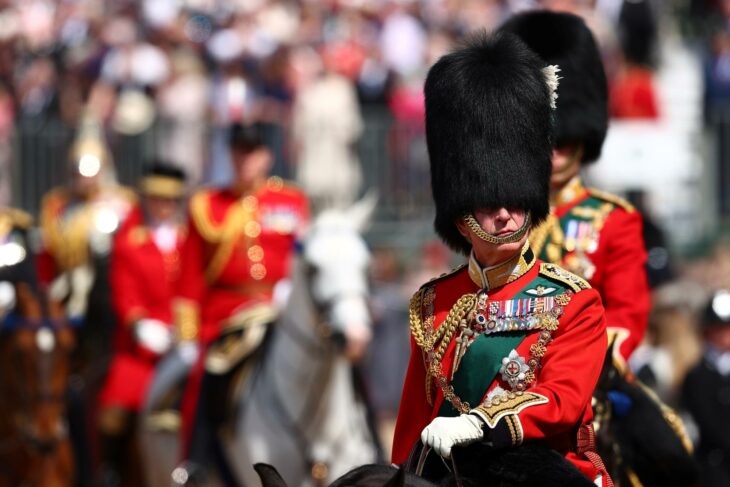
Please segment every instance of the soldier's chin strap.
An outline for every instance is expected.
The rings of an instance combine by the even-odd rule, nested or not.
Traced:
[[[478,238],[488,243],[495,244],[501,244],[519,242],[529,230],[531,221],[530,214],[528,211],[521,227],[513,233],[503,237],[492,235],[485,231],[477,221],[472,214],[468,214],[463,217],[464,222]]]

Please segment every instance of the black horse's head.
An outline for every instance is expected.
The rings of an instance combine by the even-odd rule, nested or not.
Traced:
[[[421,478],[406,472],[402,469],[393,466],[381,465],[366,465],[356,468],[334,481],[329,487],[436,487],[435,485]],[[287,487],[286,483],[275,468],[267,464],[259,463],[253,466],[262,481],[263,487]]]

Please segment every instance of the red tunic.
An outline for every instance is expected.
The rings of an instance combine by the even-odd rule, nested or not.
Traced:
[[[609,334],[616,337],[615,357],[620,363],[625,362],[642,341],[647,327],[651,301],[645,266],[647,257],[642,234],[642,219],[640,213],[625,201],[613,195],[583,187],[578,177],[563,189],[556,199],[558,203],[555,207],[553,213],[557,220],[549,220],[531,234],[531,242],[536,254],[545,261],[556,263],[587,280],[600,294],[605,308]]]
[[[504,303],[530,287],[535,288],[527,292],[556,296],[565,291],[572,295],[568,304],[564,306],[557,330],[553,331],[539,366],[534,369],[535,379],[522,393],[499,404],[487,403],[497,387],[512,392],[512,386],[507,384],[500,373],[485,382],[486,387],[479,389],[481,403],[472,403],[467,410],[477,408],[495,421],[489,427],[489,438],[497,447],[517,445],[524,441],[543,440],[573,463],[592,480],[600,470],[578,448],[577,433],[581,425],[588,425],[592,419],[591,398],[600,373],[607,342],[603,310],[597,291],[588,288],[585,282],[558,268],[561,278],[555,279],[555,273],[546,273],[538,260],[512,282],[499,282],[488,290],[488,303]],[[395,431],[392,462],[399,464],[404,462],[424,427],[443,412],[444,392],[435,379],[427,380],[427,356],[413,338],[412,350]],[[459,298],[469,293],[477,293],[484,285],[477,283],[467,268],[460,269],[423,287],[419,293],[426,297],[423,306],[416,305],[425,324],[432,317],[434,331],[441,326]],[[537,343],[540,329],[528,330],[526,337],[515,348],[518,355],[526,359],[531,356],[531,346]],[[446,348],[440,368],[445,377],[450,378],[456,350],[456,333]],[[479,361],[479,370],[466,371],[478,375],[488,364]],[[433,392],[433,401],[429,402],[427,388]],[[471,346],[464,357],[474,352]],[[412,300],[411,316],[415,311]]]
[[[609,100],[611,117],[617,119],[632,119],[657,120],[659,116],[659,111],[654,83],[654,75],[652,71],[646,68],[638,66],[628,66],[612,80]]]
[[[158,356],[138,344],[132,335],[131,327],[137,320],[145,318],[158,320],[169,325],[172,331],[172,304],[180,269],[180,248],[184,239],[184,231],[180,229],[177,236],[177,245],[171,252],[163,253],[155,243],[149,227],[145,225],[141,209],[136,206],[115,236],[110,261],[110,279],[113,305],[117,320],[113,356],[107,378],[99,396],[102,406],[117,406],[136,411],[142,406],[146,390],[153,375]]]
[[[178,320],[183,336],[192,337],[199,335],[205,345],[218,336],[222,322],[251,302],[271,301],[274,285],[288,275],[296,240],[307,223],[309,216],[307,199],[303,192],[282,182],[280,178],[270,178],[267,183],[252,194],[243,197],[229,190],[205,190],[193,196],[190,206],[189,233],[182,255],[182,274],[179,287]]]

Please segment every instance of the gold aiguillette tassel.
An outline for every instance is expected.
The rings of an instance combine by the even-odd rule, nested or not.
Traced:
[[[454,375],[458,369],[459,365],[469,346],[470,342],[470,338],[473,334],[473,331],[467,327],[467,320],[462,319],[459,326],[460,330],[461,330],[459,335],[456,339],[456,347],[453,366],[452,368],[451,379],[453,380]]]

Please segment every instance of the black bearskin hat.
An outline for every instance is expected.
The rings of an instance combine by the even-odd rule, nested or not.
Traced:
[[[551,168],[552,94],[546,82],[545,63],[514,35],[508,34],[489,35],[482,33],[471,37],[458,49],[440,59],[431,67],[425,82],[427,144],[430,162],[432,190],[436,208],[435,229],[446,244],[456,251],[468,253],[471,245],[458,231],[455,221],[479,208],[519,208],[530,212],[533,225],[540,223],[549,213],[548,190]]]
[[[517,35],[548,64],[557,64],[560,68],[560,80],[556,113],[555,142],[557,146],[565,144],[582,144],[584,150],[582,162],[589,163],[599,158],[608,126],[607,83],[600,53],[592,34],[581,18],[571,14],[546,11],[532,11],[514,16],[499,29],[503,32],[511,32]]]

